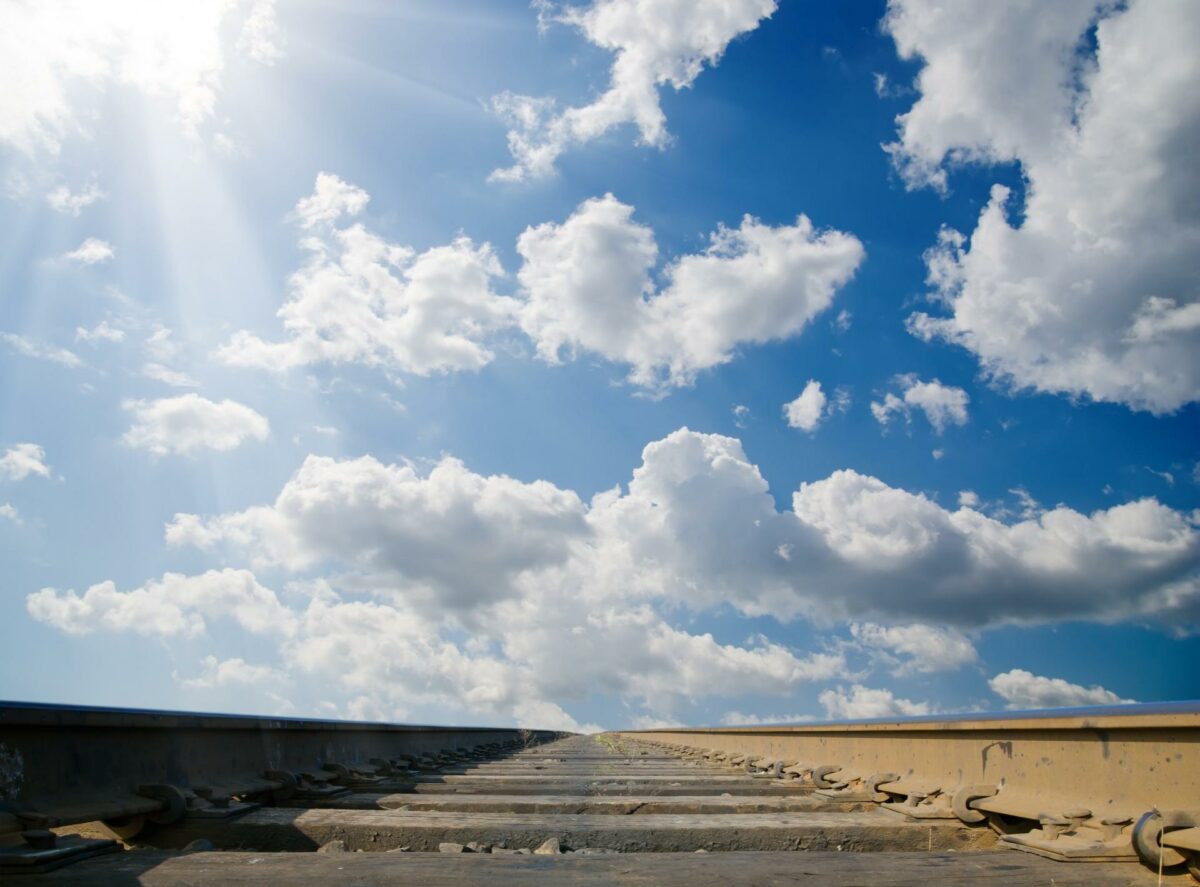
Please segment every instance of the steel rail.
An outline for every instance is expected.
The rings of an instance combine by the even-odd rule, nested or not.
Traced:
[[[1177,864],[1190,860],[1191,829],[1200,822],[1200,702],[1186,702],[1045,711],[736,727],[675,727],[623,732],[617,735],[658,744],[685,754],[702,756],[768,777],[806,779],[830,797],[869,799],[913,819],[958,819],[970,823],[987,822],[1016,848],[1064,860],[1141,859],[1153,864],[1165,853]]]
[[[182,807],[205,806],[209,797],[218,797],[218,810],[229,800],[263,795],[284,796],[306,789],[315,793],[376,778],[425,759],[441,762],[464,759],[485,748],[492,750],[544,741],[560,734],[498,727],[436,726],[212,714],[0,701],[0,834],[103,820],[132,835],[142,826],[142,816],[165,822],[183,815]]]

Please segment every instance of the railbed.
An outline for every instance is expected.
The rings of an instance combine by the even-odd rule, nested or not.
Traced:
[[[537,730],[387,724],[0,703],[0,873],[30,884],[192,884],[257,880],[452,883],[763,883],[767,882],[878,883],[1154,884],[1160,859],[1168,882],[1189,883],[1200,867],[1200,705],[1195,703],[733,728],[674,728],[580,736]]]

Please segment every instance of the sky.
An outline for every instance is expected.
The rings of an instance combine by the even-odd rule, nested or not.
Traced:
[[[802,0],[454,0],[65,0],[0,4],[0,471],[0,699],[433,723],[510,724],[568,730],[921,715],[1200,698],[1200,171],[1193,153],[1200,122],[1200,6],[1187,0],[819,3]]]

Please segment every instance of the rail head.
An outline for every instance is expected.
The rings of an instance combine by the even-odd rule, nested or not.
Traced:
[[[432,734],[461,732],[506,734],[513,732],[514,727],[494,726],[435,725],[254,715],[226,714],[97,706],[85,706],[0,700],[0,729],[41,727],[61,729],[183,730],[278,731],[318,731],[326,733],[425,733]],[[548,733],[553,731],[531,728],[533,732]]]
[[[1121,705],[953,714],[790,723],[723,726],[676,726],[618,731],[624,734],[659,734],[663,733],[728,735],[805,734],[861,734],[880,733],[891,735],[913,732],[922,733],[930,732],[1069,731],[1144,729],[1200,730],[1200,699],[1158,703],[1134,703]]]

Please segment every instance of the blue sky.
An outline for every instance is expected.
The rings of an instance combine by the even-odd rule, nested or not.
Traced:
[[[896,715],[1200,697],[1200,643],[1200,354],[1198,173],[1184,146],[1200,118],[1193,53],[1200,17],[1189,3],[971,5],[941,11],[923,0],[833,5],[786,0],[597,0],[593,4],[310,2],[127,3],[6,9],[0,46],[20,85],[0,108],[0,417],[1,699],[406,720],[581,727]],[[1145,55],[1171,61],[1130,82],[1128,66]]]

